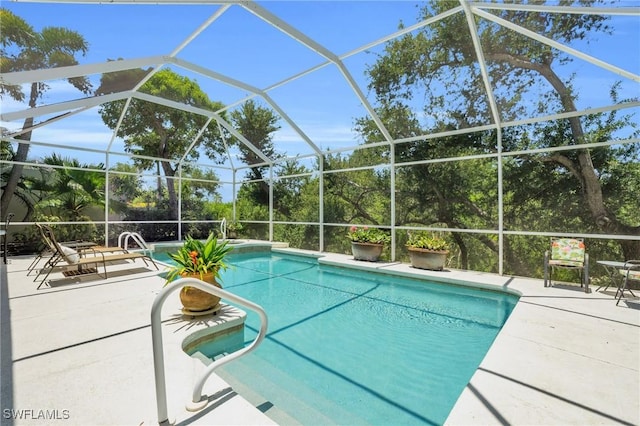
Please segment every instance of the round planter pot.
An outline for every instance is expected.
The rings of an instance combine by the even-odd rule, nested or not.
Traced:
[[[355,260],[361,260],[374,262],[378,260],[382,253],[384,246],[383,244],[352,242],[352,252]]]
[[[180,290],[180,300],[185,310],[195,312],[206,311],[215,307],[220,301],[220,297],[214,295],[196,288],[195,287],[185,286]],[[222,288],[220,284],[215,280],[215,273],[208,273],[203,276],[202,280],[219,288]],[[181,276],[186,279],[187,277],[201,279],[200,274],[187,274]]]
[[[443,270],[449,252],[447,250],[439,251],[408,247],[411,263],[412,266],[419,269],[436,270]]]

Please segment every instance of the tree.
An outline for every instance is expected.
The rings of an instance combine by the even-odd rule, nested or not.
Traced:
[[[489,106],[477,65],[477,59],[464,14],[460,13],[437,22],[414,35],[407,35],[388,44],[384,53],[368,71],[371,78],[370,88],[374,90],[382,108],[395,108],[415,103],[413,93],[425,93],[425,115],[436,116],[438,111],[447,110],[447,115],[437,120],[436,126],[449,125],[458,128],[484,124],[491,120]],[[561,52],[504,27],[479,21],[478,25],[480,40],[491,81],[495,88],[496,101],[503,119],[518,116],[531,111],[521,94],[534,85],[549,88],[549,92],[537,105],[539,113],[576,112],[575,97],[570,80],[563,80],[556,70],[557,66],[565,64],[572,59]],[[601,173],[594,164],[594,150],[579,147],[571,151],[558,151],[536,157],[538,161],[563,170],[577,183],[586,210],[598,230],[605,233],[640,235],[640,227],[623,222],[608,204],[602,190]],[[606,24],[607,18],[599,15],[522,12],[515,10],[502,10],[495,13],[502,19],[522,26],[547,37],[566,44],[585,39],[598,32],[610,33],[610,29]],[[604,140],[611,132],[594,130],[591,134],[584,131],[588,118],[573,117],[557,123],[573,145]],[[451,7],[452,3],[433,0],[421,10],[422,19],[437,15]],[[640,257],[640,241],[621,241],[624,255],[628,258]],[[549,138],[538,137],[529,140],[537,147],[549,146]],[[593,5],[593,0],[566,0],[563,4]],[[556,143],[562,140],[554,137]]]
[[[212,199],[221,199],[218,191],[220,187],[219,178],[215,172],[210,169],[204,170],[200,168],[187,168],[183,170],[183,178],[191,179],[193,180],[183,180],[182,193],[183,198],[190,197],[201,200]]]
[[[106,178],[104,171],[97,171],[92,169],[104,170],[104,164],[90,165],[82,164],[76,159],[64,158],[54,153],[50,156],[44,158],[42,163],[58,167],[52,168],[47,180],[48,187],[45,192],[46,196],[36,205],[40,211],[51,216],[55,216],[61,220],[72,221],[91,221],[86,211],[93,206],[104,207],[105,197],[104,191]]]
[[[273,133],[280,129],[278,122],[279,118],[269,109],[257,105],[252,99],[243,104],[241,108],[232,112],[231,117],[232,122],[241,134],[268,158],[274,160],[282,156],[275,153],[273,142]],[[250,168],[246,175],[246,179],[257,181],[247,184],[254,202],[267,206],[269,202],[269,187],[264,178],[264,174],[268,167],[263,165]],[[238,140],[234,140],[240,151],[242,161],[249,165],[259,164],[265,162],[255,152]]]
[[[1,48],[0,53],[0,71],[4,73],[76,65],[76,54],[85,55],[88,49],[88,44],[81,35],[76,32],[60,27],[44,27],[41,32],[37,32],[21,18],[4,8],[0,8],[0,20],[2,24],[0,35]],[[7,180],[0,202],[0,208],[1,220],[4,221],[12,198],[22,176],[23,168],[22,163],[26,161],[29,149],[29,144],[20,142],[13,158],[14,164]],[[39,100],[50,87],[43,82],[33,82],[30,87],[28,102],[29,108],[34,108]],[[20,86],[1,84],[0,89],[0,95],[8,95],[18,101],[24,101],[25,95]],[[84,77],[74,77],[66,80],[84,94],[90,94],[92,88],[88,79]],[[25,119],[22,130],[30,129],[34,124],[33,116]],[[30,130],[17,137],[28,141],[32,138]]]
[[[124,211],[126,211],[135,198],[139,196],[142,192],[142,179],[139,175],[138,169],[133,165],[125,163],[118,163],[110,169],[109,180],[109,200],[111,208],[116,207]]]
[[[195,149],[189,149],[199,132],[205,125],[207,117],[161,105],[151,103],[133,98],[118,131],[118,136],[124,138],[126,151],[141,156],[160,158],[167,161],[155,161],[140,157],[133,157],[134,164],[144,170],[152,169],[156,165],[161,168],[165,178],[169,200],[169,217],[177,220],[177,193],[174,179],[179,165],[177,160],[186,154],[185,161],[196,161],[200,153]],[[179,75],[168,69],[163,69],[153,75],[141,88],[142,92],[211,111],[216,111],[224,107],[221,103],[210,100],[194,80]],[[211,159],[216,159],[224,150],[216,125],[208,125],[199,139],[199,143],[204,146],[205,152]],[[102,105],[100,109],[101,118],[110,129],[116,129],[125,101],[117,101]],[[137,69],[135,74],[130,71],[120,74],[103,76],[97,94],[112,92],[119,75],[128,81],[134,81],[148,71]]]

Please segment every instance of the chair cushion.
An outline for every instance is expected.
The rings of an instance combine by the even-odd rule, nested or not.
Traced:
[[[78,263],[80,257],[77,251],[69,247],[62,245],[60,247],[62,251],[65,255],[67,257],[68,261],[74,264]]]
[[[560,260],[549,260],[549,262],[548,262],[550,266],[565,267],[569,267],[580,268],[584,266],[584,262],[582,261]]]
[[[629,280],[640,280],[640,270],[631,270],[627,271],[626,269],[619,269],[619,273],[622,275],[626,277],[628,271]]]
[[[552,240],[551,251],[551,261],[563,261],[557,264],[564,263],[570,266],[582,266],[585,259],[585,246],[584,242],[578,239],[566,238],[558,238]]]

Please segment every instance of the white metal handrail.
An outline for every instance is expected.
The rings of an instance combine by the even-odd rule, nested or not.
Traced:
[[[243,348],[215,361],[206,368],[195,383],[192,396],[192,402],[185,407],[190,411],[196,411],[205,407],[209,400],[203,397],[202,390],[206,381],[216,368],[247,354],[252,351],[263,341],[267,331],[268,321],[266,313],[261,306],[196,278],[181,278],[170,283],[161,290],[154,300],[151,310],[151,323],[152,341],[158,420],[159,424],[168,424],[167,402],[161,322],[161,309],[166,299],[170,294],[187,285],[197,288],[252,310],[259,315],[261,322],[259,333],[251,344]]]
[[[124,249],[124,250],[128,250],[129,239],[132,239],[140,248],[142,252],[149,254],[151,250],[148,246],[143,238],[139,233],[135,232],[126,231],[121,233],[118,238],[118,246]]]
[[[227,228],[227,222],[226,218],[223,218],[220,225],[220,229],[223,241],[224,240],[226,240]]]

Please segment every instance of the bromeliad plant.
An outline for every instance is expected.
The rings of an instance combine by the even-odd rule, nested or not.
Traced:
[[[366,226],[361,227],[353,226],[349,229],[348,238],[353,242],[361,243],[384,244],[390,242],[390,236],[381,230],[377,228],[370,228]]]
[[[194,240],[191,236],[187,236],[183,245],[176,253],[169,254],[170,258],[175,261],[177,265],[170,270],[167,275],[167,283],[184,275],[199,274],[201,280],[205,274],[214,273],[217,280],[221,270],[227,269],[227,265],[224,260],[227,253],[233,249],[226,241],[219,243],[213,232],[211,233],[205,242]]]
[[[435,251],[444,251],[448,250],[448,245],[447,241],[443,238],[431,233],[425,232],[413,232],[409,234],[409,238],[406,245],[411,248],[416,248]]]

